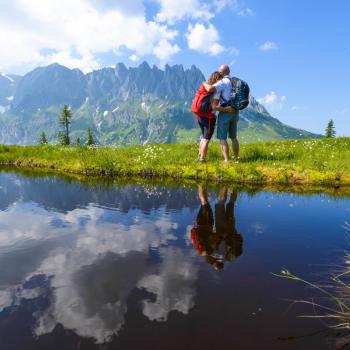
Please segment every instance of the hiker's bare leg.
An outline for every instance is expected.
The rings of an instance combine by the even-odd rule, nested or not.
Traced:
[[[228,144],[226,140],[220,140],[220,144],[224,159],[225,162],[226,160],[226,163],[229,159],[229,149]]]
[[[224,187],[220,190],[219,201],[220,202],[224,204],[226,202],[227,198],[228,189],[225,187]]]
[[[207,193],[206,187],[202,185],[199,185],[198,188],[198,196],[200,200],[201,204],[201,205],[205,205],[209,203]]]
[[[232,145],[234,157],[236,159],[238,159],[239,153],[239,143],[237,138],[233,138],[235,139],[232,139]]]
[[[209,142],[210,140],[202,138],[200,142],[199,149],[199,159],[201,160],[205,160],[207,153]]]

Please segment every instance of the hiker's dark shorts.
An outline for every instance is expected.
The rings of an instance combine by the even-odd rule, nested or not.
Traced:
[[[211,139],[215,129],[216,122],[216,118],[208,119],[210,118],[200,117],[198,119],[198,123],[201,129],[202,135],[203,138],[206,139],[210,140]]]

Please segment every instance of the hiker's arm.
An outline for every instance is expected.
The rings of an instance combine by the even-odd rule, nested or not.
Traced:
[[[207,92],[212,93],[216,92],[216,87],[213,85],[208,84],[207,82],[203,82],[203,84]]]
[[[219,99],[213,99],[212,105],[212,109],[216,111],[223,112],[229,112],[231,113],[236,112],[234,111],[236,110],[231,107],[220,107],[219,104]]]

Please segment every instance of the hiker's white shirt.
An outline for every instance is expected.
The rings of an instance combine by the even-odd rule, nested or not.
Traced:
[[[213,85],[216,87],[216,92],[214,95],[214,99],[219,99],[219,101],[221,96],[222,96],[224,100],[228,101],[233,98],[232,93],[232,88],[231,79],[229,75],[227,75]]]

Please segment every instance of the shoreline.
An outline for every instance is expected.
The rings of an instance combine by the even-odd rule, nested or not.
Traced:
[[[51,145],[41,146],[20,146],[0,145],[0,166],[20,169],[45,170],[57,173],[106,178],[125,177],[137,177],[147,179],[171,179],[175,181],[205,181],[217,183],[244,185],[322,186],[329,187],[350,186],[350,138],[341,138],[337,139],[307,140],[298,140],[266,142],[241,146],[241,160],[237,163],[231,160],[227,165],[222,161],[219,146],[215,144],[210,144],[209,157],[207,163],[196,163],[197,144],[162,144],[141,146],[117,147],[56,146]],[[311,147],[315,150],[309,153]]]

